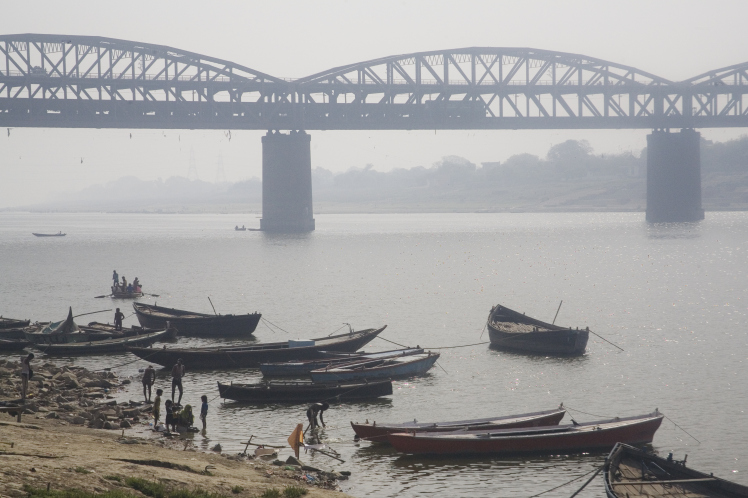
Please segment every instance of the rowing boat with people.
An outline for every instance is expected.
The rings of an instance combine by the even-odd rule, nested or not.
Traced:
[[[351,422],[351,426],[358,437],[365,440],[380,443],[388,443],[387,436],[391,434],[415,431],[419,433],[423,432],[438,433],[459,431],[490,430],[547,426],[557,426],[566,413],[562,403],[559,409],[514,415],[490,417],[477,419],[440,422],[417,422],[416,418],[412,422],[398,423],[377,423],[376,421],[363,423]]]
[[[571,356],[584,354],[589,336],[589,329],[578,329],[566,328],[540,321],[500,305],[495,305],[489,314],[487,324],[491,346],[499,349],[538,354],[565,355]]]
[[[152,305],[135,302],[133,306],[137,319],[142,326],[156,329],[165,328],[167,320],[179,330],[180,337],[214,337],[237,336],[250,336],[255,330],[262,315],[258,312],[238,315],[231,314],[225,315],[214,314],[214,315]]]
[[[370,342],[385,329],[386,325],[378,329],[367,329],[359,331],[352,331],[342,334],[301,341],[294,340],[245,346],[212,347],[200,348],[144,348],[136,347],[128,349],[138,357],[163,366],[172,367],[180,358],[190,369],[211,369],[256,368],[262,363],[279,362],[320,358],[320,351],[356,351]]]
[[[638,416],[559,426],[496,430],[462,431],[438,434],[414,431],[388,435],[388,440],[398,451],[409,454],[468,455],[471,454],[508,454],[577,452],[612,448],[616,443],[641,444],[652,442],[655,433],[660,426],[664,416],[656,410],[654,413]]]

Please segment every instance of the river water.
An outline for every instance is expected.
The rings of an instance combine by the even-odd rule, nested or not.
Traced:
[[[656,434],[653,447],[662,454],[688,455],[688,465],[748,485],[748,400],[746,311],[748,307],[748,213],[708,213],[705,222],[690,224],[646,224],[641,213],[318,215],[315,233],[288,235],[233,231],[234,225],[257,226],[253,215],[59,214],[0,213],[0,311],[1,315],[38,320],[61,320],[71,305],[76,314],[119,306],[129,315],[129,302],[93,298],[108,292],[112,270],[144,283],[144,291],[161,296],[144,300],[166,306],[212,313],[209,296],[219,313],[261,312],[277,329],[261,323],[254,335],[260,342],[326,336],[347,323],[358,329],[388,325],[382,337],[404,344],[438,347],[472,344],[488,340],[482,332],[490,306],[499,303],[545,321],[551,321],[561,300],[558,324],[589,328],[624,349],[623,353],[592,334],[584,357],[562,359],[497,352],[483,345],[443,350],[439,364],[426,377],[396,382],[394,396],[375,402],[335,405],[328,412],[322,438],[347,461],[342,465],[322,455],[301,457],[314,465],[353,471],[351,480],[340,483],[343,490],[356,496],[532,496],[586,473],[602,463],[605,453],[521,457],[440,459],[400,456],[390,448],[354,443],[349,421],[438,421],[520,413],[554,408],[563,402],[577,421],[648,413],[658,408],[669,417]],[[250,434],[259,442],[282,443],[297,423],[305,421],[304,406],[247,406],[211,400],[207,435],[195,435],[194,444],[203,450],[220,442],[226,451],[237,453]],[[257,381],[260,373],[252,370],[192,371],[187,367],[184,402],[199,405],[199,395],[218,396],[216,381]],[[130,354],[64,360],[93,369],[131,362]],[[148,363],[137,361],[114,369],[122,376],[135,376],[132,390],[116,395],[121,399],[139,399],[137,374]],[[598,476],[579,496],[604,496]],[[580,480],[543,496],[568,496],[582,484]],[[68,232],[66,238],[35,238],[30,232],[58,232]],[[366,350],[389,350],[393,345],[376,339]],[[169,372],[160,369],[156,385],[169,387]],[[111,321],[113,312],[77,319]],[[213,340],[181,340],[188,345],[210,345]]]

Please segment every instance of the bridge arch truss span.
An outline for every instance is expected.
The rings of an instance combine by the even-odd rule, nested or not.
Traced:
[[[137,127],[140,120],[163,121],[168,117],[189,121],[193,119],[201,120],[206,117],[205,106],[218,103],[233,104],[266,102],[273,99],[273,92],[287,85],[283,80],[235,63],[170,47],[109,38],[84,36],[21,34],[0,36],[0,103],[0,113],[25,113],[30,121],[55,119],[54,114],[61,114],[72,127],[77,116],[83,126],[107,126],[107,121],[116,122],[117,126],[127,126],[128,116],[132,118],[131,126]]]

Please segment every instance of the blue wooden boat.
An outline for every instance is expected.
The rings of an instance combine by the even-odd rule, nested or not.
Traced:
[[[382,359],[406,356],[419,354],[424,352],[422,348],[410,348],[372,353],[340,353],[341,357],[332,356],[328,357],[328,352],[320,352],[326,358],[283,362],[269,363],[262,363],[259,368],[264,377],[294,377],[307,376],[314,370],[323,369],[350,363],[354,361],[372,359]]]
[[[440,353],[428,352],[420,354],[385,359],[361,360],[343,364],[329,368],[314,370],[309,373],[314,383],[323,383],[347,381],[358,381],[417,376],[426,373],[435,363],[439,359]]]

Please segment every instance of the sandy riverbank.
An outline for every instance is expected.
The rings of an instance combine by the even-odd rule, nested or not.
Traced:
[[[227,496],[246,497],[258,496],[267,488],[277,488],[281,490],[288,485],[305,486],[309,491],[307,497],[346,497],[343,493],[310,486],[298,480],[300,470],[290,470],[259,460],[234,460],[218,454],[198,452],[193,449],[179,450],[162,447],[153,440],[134,438],[119,431],[111,431],[68,425],[62,420],[25,418],[25,423],[17,424],[8,414],[0,414],[0,497],[21,497],[27,494],[22,491],[25,484],[40,488],[63,489],[75,488],[98,493],[114,489],[126,489],[134,495],[139,496],[138,492],[125,488],[116,481],[105,479],[105,476],[138,477],[161,482],[174,487],[200,488]],[[153,466],[154,461],[169,467]],[[210,475],[203,473],[207,466]]]

